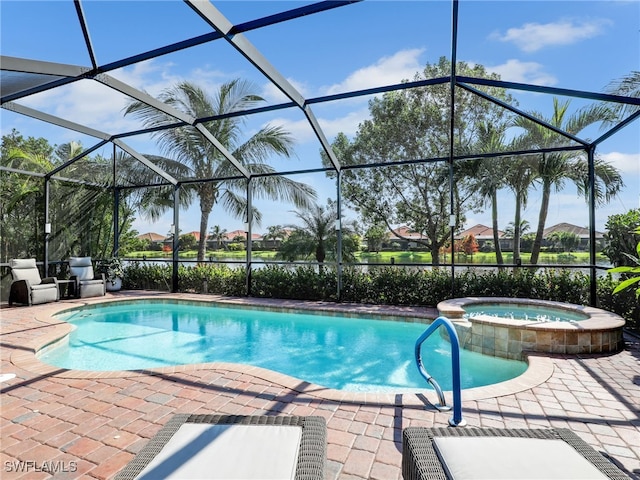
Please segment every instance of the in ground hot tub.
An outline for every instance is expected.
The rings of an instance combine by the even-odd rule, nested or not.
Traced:
[[[622,328],[626,322],[623,318],[613,313],[597,308],[565,303],[530,299],[498,297],[467,297],[440,302],[437,307],[441,314],[455,322],[464,348],[490,355],[513,359],[522,359],[526,351],[567,354],[590,353],[605,353],[619,351],[623,346]]]

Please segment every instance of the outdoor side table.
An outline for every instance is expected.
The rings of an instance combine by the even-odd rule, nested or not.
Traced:
[[[75,280],[59,280],[58,278],[57,282],[59,290],[59,294],[60,298],[71,298],[75,293]],[[63,294],[64,291],[64,296]]]

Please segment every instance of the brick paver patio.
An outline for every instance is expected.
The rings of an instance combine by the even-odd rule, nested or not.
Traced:
[[[175,413],[271,414],[320,415],[326,418],[328,430],[328,479],[401,479],[401,431],[407,426],[446,426],[451,413],[437,411],[429,402],[436,402],[435,394],[357,394],[330,390],[255,367],[221,363],[161,369],[153,372],[81,372],[58,369],[40,363],[32,352],[68,331],[66,324],[51,318],[51,314],[74,304],[90,303],[79,300],[30,307],[1,308],[1,374],[17,375],[0,383],[1,441],[2,479],[25,479],[52,478],[112,478]],[[640,342],[635,336],[625,335],[625,350],[615,355],[534,357],[525,376],[503,385],[463,391],[463,415],[470,426],[543,428],[564,427],[572,430],[634,478],[640,478]],[[430,310],[336,305],[322,305],[328,309],[350,308],[376,313],[434,315]],[[300,306],[295,302],[266,301],[262,303]],[[133,294],[107,295],[109,301]],[[171,295],[180,298],[211,298],[185,295]],[[166,294],[147,293],[151,296],[170,297]]]

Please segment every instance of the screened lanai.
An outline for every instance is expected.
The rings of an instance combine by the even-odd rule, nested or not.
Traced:
[[[95,259],[128,255],[123,245],[136,234],[156,233],[164,236],[162,261],[171,266],[171,278],[162,288],[180,291],[179,267],[214,263],[209,253],[217,243],[214,228],[244,238],[244,258],[227,261],[243,271],[246,296],[256,294],[251,272],[266,265],[326,265],[335,271],[337,300],[345,289],[345,268],[415,268],[412,256],[362,262],[348,247],[358,233],[361,250],[374,250],[371,231],[380,230],[387,248],[429,252],[431,261],[418,267],[441,268],[451,273],[453,297],[457,272],[478,268],[538,269],[542,267],[586,271],[591,280],[590,303],[597,304],[596,279],[606,269],[599,257],[607,216],[637,207],[640,99],[637,85],[640,13],[629,4],[580,14],[581,2],[530,2],[377,2],[358,1],[296,2],[108,2],[79,0],[72,2],[2,2],[1,90],[3,147],[2,265],[12,258],[35,257],[47,273],[59,274],[69,255],[88,255]],[[328,224],[337,236],[325,256],[256,258],[256,250],[290,235],[318,206],[334,216]],[[521,241],[528,230],[529,249],[540,252],[553,219],[582,229],[579,249],[587,254],[572,262],[520,258]],[[485,245],[497,253],[494,261],[477,265],[454,253],[461,234],[481,225],[489,227]],[[180,236],[191,231],[198,242],[197,257],[180,257]],[[574,74],[562,76],[546,66],[537,55],[544,50]],[[544,44],[545,28],[566,33],[566,42]],[[32,136],[30,153],[16,151]],[[544,10],[539,18],[530,19],[531,9]],[[9,279],[3,268],[3,293]]]

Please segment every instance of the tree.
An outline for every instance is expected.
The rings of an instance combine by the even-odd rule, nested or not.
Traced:
[[[572,232],[561,231],[557,231],[548,236],[548,240],[554,243],[556,249],[560,250],[564,252],[570,252],[576,249],[580,244],[580,237],[576,234]]]
[[[215,204],[220,204],[229,213],[237,218],[248,218],[246,193],[247,185],[246,180],[238,178],[238,171],[208,139],[191,126],[157,130],[151,133],[166,156],[161,165],[170,171],[187,172],[187,178],[207,180],[222,180],[193,183],[183,186],[189,202],[195,196],[200,200],[200,235],[197,260],[204,261],[206,252],[206,236],[209,216]],[[242,139],[243,117],[229,116],[221,120],[203,122],[204,127],[253,175],[275,173],[274,169],[264,162],[270,155],[279,155],[289,158],[293,153],[293,141],[289,134],[280,127],[267,125],[246,140]],[[248,83],[237,79],[222,85],[217,93],[211,98],[203,88],[188,82],[182,82],[165,90],[159,98],[170,106],[196,118],[206,118],[223,115],[236,111],[250,109],[265,100],[252,92],[252,86]],[[291,202],[298,207],[308,206],[315,197],[315,192],[311,187],[278,175],[252,177],[251,184],[255,197]],[[142,102],[132,101],[126,109],[125,114],[132,114],[141,119],[145,127],[152,128],[176,123],[174,118]],[[257,225],[261,223],[261,213],[254,208],[252,216]]]
[[[387,237],[387,228],[383,225],[378,223],[369,227],[365,233],[365,237],[367,241],[367,250],[370,252],[378,252],[382,247],[383,242]]]
[[[197,246],[198,242],[194,234],[188,233],[190,234],[184,234],[179,237],[179,251],[184,251],[191,250]]]
[[[552,190],[561,191],[566,180],[573,181],[578,187],[579,193],[588,194],[588,167],[584,152],[566,151],[541,153],[532,167],[533,181],[540,184],[542,192],[536,235],[532,248],[531,263],[536,264],[540,253]],[[545,120],[543,115],[537,112],[531,112],[532,116],[542,119],[547,123],[572,135],[576,135],[595,123],[604,121],[611,117],[607,109],[590,107],[584,108],[572,115],[567,114],[570,101],[562,102],[553,97],[553,115]],[[525,147],[540,149],[572,144],[571,140],[547,128],[524,117],[516,117],[513,124],[525,130],[517,142]],[[622,177],[616,169],[599,159],[596,163],[596,196],[598,203],[607,202],[620,191],[623,185]]]
[[[623,214],[618,214],[609,216],[605,225],[606,231],[604,235],[605,247],[604,245],[603,252],[615,267],[624,266],[633,266],[634,264],[631,259],[636,253],[636,246],[640,241],[640,235],[637,231],[640,226],[640,208],[630,210]]]
[[[319,264],[322,271],[322,265],[327,257],[336,258],[337,250],[337,233],[335,229],[335,222],[338,217],[336,202],[329,200],[326,206],[317,205],[294,211],[295,216],[301,221],[302,225],[290,225],[289,228],[293,230],[291,234],[281,245],[278,256],[288,261],[293,261],[299,258],[314,258]],[[351,234],[351,229],[343,223],[342,230],[342,236],[343,258],[347,261],[354,260],[354,254],[358,246],[357,240]]]
[[[267,227],[267,232],[263,236],[265,243],[270,240],[272,243],[275,250],[276,242],[279,240],[283,241],[286,236],[286,230],[280,225],[275,225]]]
[[[607,88],[607,93],[635,98],[640,98],[640,71],[633,71],[619,79],[615,80],[610,83]],[[628,116],[636,112],[640,107],[637,105],[618,103],[611,108],[614,118],[605,123],[609,125],[615,121],[619,121]]]
[[[498,222],[498,191],[507,185],[504,174],[508,167],[507,160],[501,157],[474,160],[466,163],[465,173],[472,179],[472,188],[477,191],[483,201],[488,202],[491,208],[493,239],[493,245],[495,245],[496,262],[501,266],[504,262],[500,241]],[[475,149],[478,153],[497,153],[506,150],[505,132],[506,124],[493,124],[483,119],[478,124],[478,134],[477,145]]]
[[[225,241],[227,232],[227,230],[222,228],[218,225],[214,225],[211,230],[210,234],[210,238],[216,242],[216,247],[219,249],[225,249],[226,247]]]
[[[640,239],[636,246],[636,255],[626,254],[629,261],[629,265],[616,267],[608,270],[611,273],[620,273],[626,276],[616,287],[613,291],[613,293],[617,293],[632,287],[638,284],[636,288],[636,296],[640,301]],[[640,237],[640,226],[633,231],[637,237]]]
[[[72,163],[59,173],[61,177],[90,181],[93,185],[84,185],[54,179],[50,180],[49,203],[49,222],[54,227],[49,239],[49,257],[54,260],[64,259],[73,254],[103,257],[113,244],[113,196],[95,183],[108,185],[109,173],[108,162],[99,156]],[[5,260],[12,257],[32,256],[40,257],[43,250],[44,200],[45,184],[42,178],[11,172],[2,172],[3,187],[1,192],[0,225],[2,232],[2,255]],[[83,149],[79,142],[70,142],[57,147],[50,146],[46,139],[25,138],[13,129],[12,134],[2,137],[2,166],[45,174],[81,154]],[[121,232],[126,233],[126,240],[132,236],[130,210],[124,201],[120,210]]]
[[[344,169],[342,175],[342,190],[347,203],[369,221],[382,223],[391,231],[394,225],[405,224],[411,230],[422,234],[418,242],[431,252],[433,264],[438,266],[441,247],[451,238],[450,215],[454,215],[454,230],[459,230],[465,221],[464,212],[475,207],[480,200],[472,188],[472,182],[464,172],[463,163],[454,165],[453,191],[450,191],[450,164],[442,159],[449,157],[450,133],[449,117],[450,87],[448,81],[437,85],[393,91],[369,101],[370,118],[361,123],[352,142],[343,133],[337,136],[332,145],[342,165],[371,165],[370,168]],[[505,109],[461,89],[456,91],[456,103],[453,138],[454,155],[469,154],[477,144],[478,126],[483,119],[495,125],[505,124],[508,117]],[[427,64],[422,72],[416,73],[415,80],[447,77],[451,71],[450,62],[444,57],[436,64]],[[498,75],[488,74],[482,66],[459,62],[457,71],[461,75],[498,79]],[[490,95],[512,103],[512,99],[501,88],[483,87]]]
[[[469,234],[462,239],[460,246],[461,251],[466,255],[471,255],[471,256],[479,251],[479,246],[477,240],[473,234]]]
[[[520,253],[521,251],[521,244],[522,236],[529,230],[530,226],[529,222],[525,219],[521,219],[517,224],[515,221],[510,222],[504,231],[505,237],[513,239],[513,262],[518,265],[521,261]],[[519,218],[519,210],[516,202],[516,218]]]

